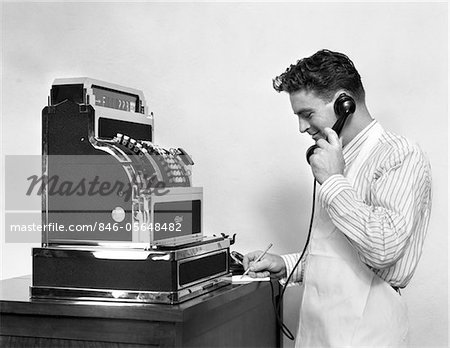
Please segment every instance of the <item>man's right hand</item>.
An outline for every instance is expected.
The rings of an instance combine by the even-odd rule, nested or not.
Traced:
[[[286,276],[286,266],[284,261],[282,257],[275,254],[271,254],[267,253],[258,263],[253,262],[264,252],[262,251],[254,251],[249,253],[244,256],[243,263],[244,269],[250,268],[249,276],[255,278],[262,278],[267,277],[278,278],[282,278]]]

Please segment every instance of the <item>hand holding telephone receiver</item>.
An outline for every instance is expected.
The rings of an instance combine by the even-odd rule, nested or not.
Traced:
[[[336,100],[334,104],[334,110],[338,118],[332,128],[337,134],[339,137],[346,120],[348,116],[354,113],[356,109],[356,104],[353,98],[344,93],[342,93]],[[310,162],[310,157],[314,152],[314,150],[319,147],[317,145],[313,145],[308,149],[306,153],[306,158],[309,165]]]

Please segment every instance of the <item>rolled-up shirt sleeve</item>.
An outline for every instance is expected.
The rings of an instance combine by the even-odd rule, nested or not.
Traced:
[[[281,255],[285,263],[286,267],[286,277],[281,279],[280,281],[282,284],[286,283],[287,279],[293,270],[299,259],[300,255],[300,253],[291,253],[293,254],[289,254]],[[304,261],[303,259],[295,270],[290,280],[290,283],[302,283],[303,281],[304,265]]]

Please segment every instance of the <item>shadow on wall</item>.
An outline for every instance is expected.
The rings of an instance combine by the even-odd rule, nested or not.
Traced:
[[[295,337],[297,336],[297,332],[299,321],[299,315],[301,300],[303,293],[303,286],[297,285],[287,287],[284,295],[283,306],[283,322]],[[283,335],[283,348],[290,348],[295,346],[295,342]]]

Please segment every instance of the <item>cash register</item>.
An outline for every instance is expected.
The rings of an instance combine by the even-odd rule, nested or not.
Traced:
[[[32,284],[29,295],[34,299],[79,300],[176,304],[230,284],[230,238],[226,236],[206,236],[203,229],[203,188],[193,186],[192,177],[193,159],[182,147],[159,146],[154,140],[154,115],[149,110],[143,93],[139,90],[89,78],[63,78],[53,81],[48,102],[42,113],[42,245],[32,250]]]

